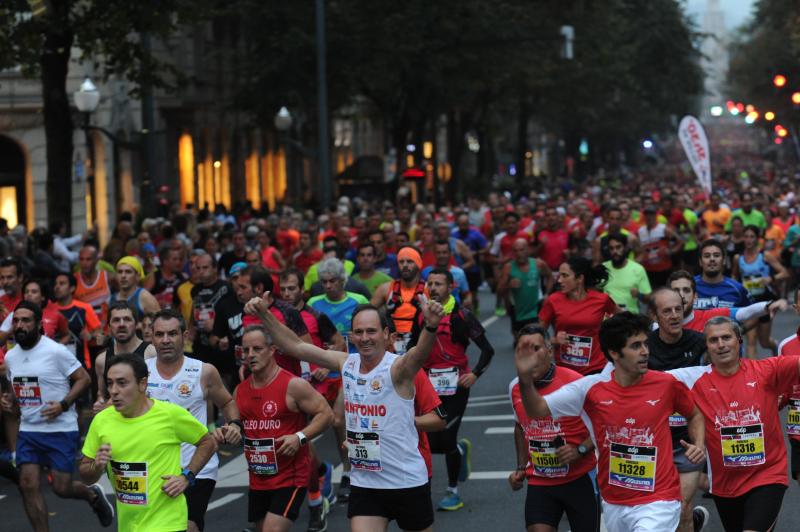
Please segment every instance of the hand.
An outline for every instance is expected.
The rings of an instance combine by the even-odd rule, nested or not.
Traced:
[[[312,378],[317,381],[321,382],[325,380],[330,372],[327,368],[316,368],[311,374]]]
[[[766,276],[768,277],[762,277],[761,280],[761,286],[766,287],[772,284],[773,280],[771,276]]]
[[[511,472],[508,478],[508,480],[512,490],[517,491],[523,487],[526,476],[526,472],[521,470],[516,470]]]
[[[437,328],[441,320],[444,316],[444,310],[441,304],[431,299],[429,299],[424,294],[420,294],[418,297],[424,317],[424,322],[426,327]]]
[[[257,317],[269,311],[269,307],[273,304],[273,299],[269,291],[266,291],[261,298],[257,297],[252,298],[245,304],[244,311],[246,313]]]
[[[219,350],[223,351],[227,351],[230,345],[230,343],[228,338],[227,336],[220,339],[218,345]]]
[[[0,407],[4,411],[8,413],[14,413],[15,409],[14,408],[15,400],[14,395],[13,397],[11,393],[7,392],[0,395]]]
[[[521,287],[521,280],[516,278],[509,281],[509,287],[516,289]]]
[[[565,331],[558,331],[552,342],[554,344],[560,344],[564,345],[568,344],[568,333]]]
[[[60,415],[64,412],[59,402],[52,401],[48,401],[44,407],[41,412],[41,416],[45,418],[48,421],[53,421]]]
[[[699,447],[693,444],[687,442],[681,439],[680,442],[681,446],[685,449],[685,454],[687,459],[692,463],[696,464],[701,462],[705,457],[705,451],[704,447]]]
[[[473,372],[469,372],[460,375],[458,381],[459,386],[467,389],[474,385],[478,378]]]
[[[219,445],[225,443],[233,445],[237,445],[241,442],[242,436],[240,429],[236,424],[227,424],[223,426],[216,428],[212,435]]]
[[[95,456],[93,464],[93,468],[97,471],[104,471],[107,465],[112,457],[112,449],[110,443],[106,443],[100,445]]]
[[[93,414],[97,414],[101,411],[105,409],[108,403],[105,400],[98,398],[98,400],[93,403],[93,407],[92,408]]]
[[[163,475],[161,478],[165,481],[162,487],[162,491],[169,496],[174,498],[183,493],[189,485],[189,481],[184,475]]]
[[[534,370],[537,366],[538,360],[533,351],[530,347],[518,346],[515,350],[515,364],[521,383],[531,381],[531,376]]]
[[[567,465],[572,463],[582,458],[581,454],[577,451],[577,447],[573,445],[569,444],[565,444],[556,449],[556,455],[561,463]]]
[[[295,433],[290,435],[286,435],[276,439],[275,443],[278,448],[276,454],[282,456],[286,456],[290,457],[296,454],[300,447],[300,439]]]
[[[779,299],[774,301],[769,304],[769,313],[771,318],[775,318],[773,317],[778,313],[776,312],[781,312],[787,309],[789,305],[785,299]],[[797,307],[794,308],[797,310]]]

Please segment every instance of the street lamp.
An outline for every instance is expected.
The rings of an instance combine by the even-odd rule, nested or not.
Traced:
[[[90,215],[89,219],[93,224],[96,220],[97,214],[97,200],[95,190],[95,157],[94,144],[90,132],[90,116],[98,107],[100,100],[100,94],[97,88],[87,75],[78,90],[74,92],[73,97],[74,102],[78,110],[83,116],[83,122],[82,126],[84,130],[89,159],[90,171],[86,176],[89,192],[91,194]]]
[[[274,120],[274,124],[277,130],[282,133],[287,133],[293,124],[293,118],[288,109],[284,106],[282,106],[275,116]]]

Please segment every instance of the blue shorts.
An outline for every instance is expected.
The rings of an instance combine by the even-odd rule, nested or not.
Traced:
[[[47,432],[33,432],[19,431],[16,450],[16,461],[17,465],[30,464],[36,464],[48,467],[53,470],[69,473],[73,472],[76,460],[76,454],[79,438],[79,431],[45,433]]]

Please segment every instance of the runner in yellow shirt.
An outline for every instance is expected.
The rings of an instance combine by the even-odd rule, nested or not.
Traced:
[[[217,445],[205,426],[196,420],[187,410],[176,405],[148,398],[146,393],[148,373],[147,365],[140,358],[130,355],[120,355],[110,361],[107,370],[108,392],[114,407],[103,410],[92,421],[82,451],[84,455],[80,465],[81,478],[96,482],[103,473],[107,474],[116,493],[118,518],[118,529],[128,532],[175,532],[187,529],[187,506],[183,491],[195,482],[195,475],[216,451]],[[197,449],[187,468],[181,470],[181,446],[183,442],[195,445]]]

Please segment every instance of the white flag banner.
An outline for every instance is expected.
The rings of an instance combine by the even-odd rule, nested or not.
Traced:
[[[679,127],[679,137],[684,150],[701,185],[707,195],[710,195],[712,188],[712,183],[710,161],[710,151],[707,137],[701,122],[693,116],[687,115],[681,121]]]

